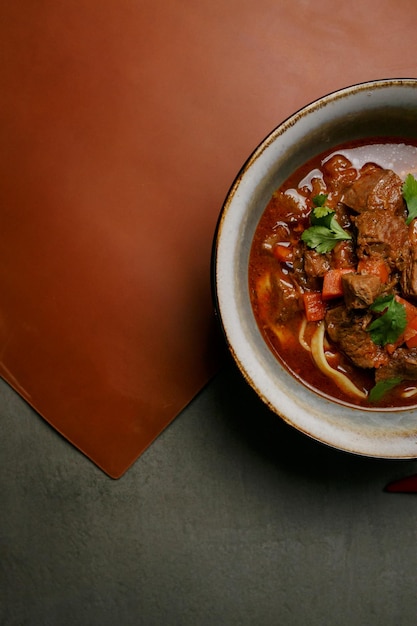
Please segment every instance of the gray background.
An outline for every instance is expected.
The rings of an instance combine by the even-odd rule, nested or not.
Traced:
[[[416,531],[417,495],[388,494],[382,490],[388,481],[417,471],[417,463],[366,459],[331,450],[309,439],[282,423],[259,402],[230,362],[224,368],[163,433],[118,482],[110,479],[51,428],[4,383],[0,383],[1,456],[0,569],[0,625],[5,626],[129,626],[312,625],[415,626],[417,622],[417,552]]]

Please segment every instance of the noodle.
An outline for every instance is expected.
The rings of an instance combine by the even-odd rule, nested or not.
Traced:
[[[332,379],[339,388],[345,393],[351,396],[361,398],[366,398],[367,394],[363,391],[357,388],[347,376],[341,372],[332,368],[328,363],[325,355],[323,346],[325,334],[325,325],[321,321],[311,340],[311,350],[314,361],[320,370],[327,376]]]
[[[403,391],[401,395],[404,398],[408,398],[412,397],[417,394],[417,389],[416,387],[412,387]]]
[[[303,317],[302,321],[299,328],[299,335],[298,337],[300,345],[307,351],[311,352],[311,348],[305,339],[305,333],[307,325],[307,321],[305,317]]]

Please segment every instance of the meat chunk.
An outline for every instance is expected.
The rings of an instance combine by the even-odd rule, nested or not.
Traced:
[[[301,310],[301,306],[299,292],[294,284],[289,277],[277,273],[272,275],[271,278],[272,293],[273,303],[272,310],[277,311],[275,322],[284,322],[292,318],[294,314]]]
[[[323,277],[329,270],[331,268],[330,261],[327,254],[320,254],[314,250],[306,249],[304,253],[304,270],[307,276],[311,278]]]
[[[354,221],[357,229],[357,254],[359,259],[373,255],[382,257],[391,268],[395,268],[401,271],[404,269],[405,261],[408,257],[410,244],[408,236],[408,228],[403,218],[392,214],[382,209],[376,209],[371,211],[365,211],[356,217]]]
[[[378,367],[388,362],[388,357],[386,352],[379,346],[374,343],[366,329],[371,320],[371,316],[367,313],[357,313],[347,310],[345,306],[338,306],[328,311],[325,318],[327,334],[331,340],[339,349],[345,353],[356,366],[367,369]]]
[[[365,309],[369,307],[380,293],[382,285],[378,276],[367,274],[362,274],[349,273],[342,276],[342,282],[345,304],[348,309]]]
[[[407,297],[417,298],[417,219],[414,219],[411,223],[408,230],[409,242],[408,254],[403,254],[404,258],[404,266],[401,278],[401,285],[404,295]]]
[[[350,208],[359,213],[367,211],[383,210],[404,217],[405,213],[405,205],[402,193],[402,187],[403,183],[400,177],[392,170],[375,168],[366,171],[344,191],[344,195],[343,200]]]
[[[417,349],[415,348],[410,349],[406,348],[397,348],[391,356],[387,364],[384,365],[377,369],[375,373],[375,378],[376,382],[395,378],[399,378],[402,380],[417,380]]]
[[[332,257],[332,265],[336,268],[351,268],[357,264],[357,259],[355,250],[355,246],[353,240],[347,241],[340,241],[336,244],[331,253]]]
[[[294,246],[293,263],[293,276],[294,281],[301,289],[320,290],[321,280],[320,275],[328,264],[328,254],[320,255],[315,251],[309,249],[301,240]]]

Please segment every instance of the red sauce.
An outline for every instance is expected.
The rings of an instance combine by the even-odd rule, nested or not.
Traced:
[[[314,205],[312,199],[319,194],[328,194],[328,202],[335,205],[341,200],[344,187],[355,179],[364,168],[375,164],[386,169],[391,169],[403,179],[410,172],[415,174],[417,167],[417,144],[398,138],[376,138],[371,140],[346,143],[314,157],[291,175],[272,196],[257,226],[251,249],[248,275],[251,301],[255,317],[261,333],[274,354],[287,370],[304,384],[321,394],[347,404],[371,408],[376,405],[367,398],[353,397],[338,385],[318,368],[308,348],[312,334],[316,331],[318,322],[306,322],[303,309],[275,323],[277,310],[283,304],[270,285],[277,277],[284,281],[294,270],[294,260],[291,255],[293,244],[300,240],[300,233],[310,225],[310,213]],[[330,366],[343,373],[367,396],[375,383],[375,370],[358,368],[327,339],[326,346],[326,357]],[[417,404],[417,380],[401,383],[387,393],[376,403],[377,407],[403,407]],[[416,394],[404,398],[404,391],[416,387]],[[305,328],[300,343],[300,327],[304,322]]]

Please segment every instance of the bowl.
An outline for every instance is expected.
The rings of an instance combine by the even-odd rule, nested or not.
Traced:
[[[261,333],[255,319],[249,294],[248,269],[250,250],[256,227],[273,192],[299,167],[316,155],[345,142],[370,137],[402,136],[417,140],[417,80],[404,78],[371,81],[344,88],[324,96],[306,106],[278,125],[257,147],[244,164],[231,186],[221,210],[213,243],[212,270],[213,292],[215,307],[228,348],[244,378],[271,410],[293,427],[315,440],[339,450],[375,458],[398,459],[417,459],[417,409],[366,409],[346,405],[316,392],[296,379],[276,358]]]

